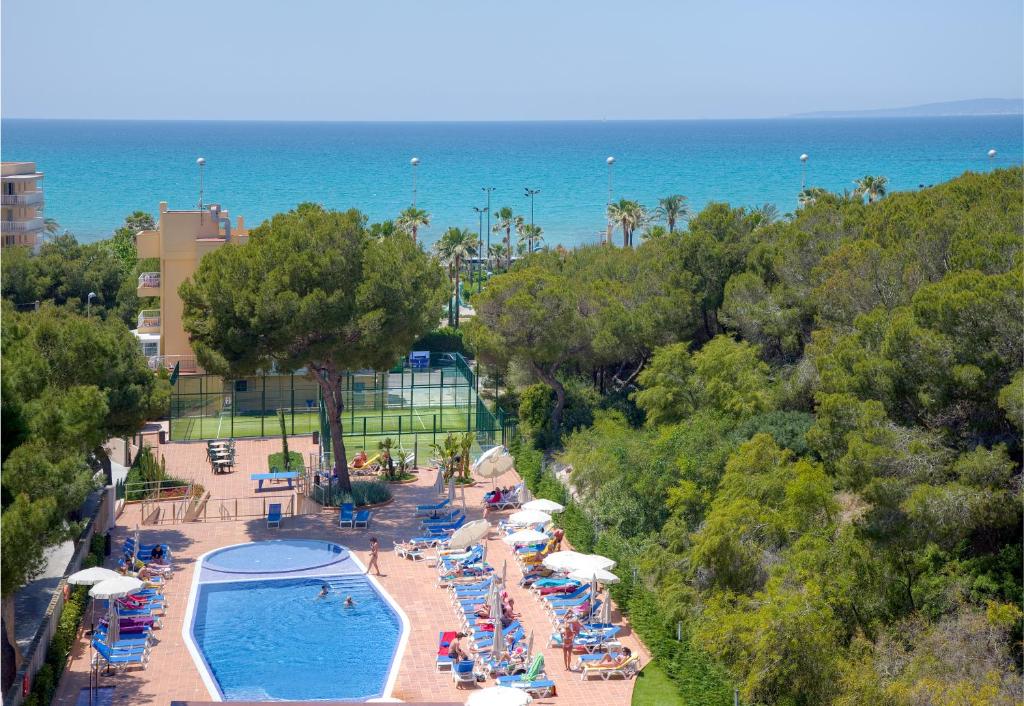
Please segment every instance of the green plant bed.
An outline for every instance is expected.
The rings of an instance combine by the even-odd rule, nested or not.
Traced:
[[[476,480],[472,478],[468,478],[457,477],[455,481],[456,486],[463,486],[467,487],[476,485]]]
[[[352,503],[357,507],[361,507],[386,503],[392,499],[392,492],[387,483],[380,481],[373,481],[357,480],[352,482],[352,493],[345,493],[335,490],[330,505],[337,506],[346,503]]]
[[[408,472],[396,473],[394,478],[388,478],[382,475],[382,479],[389,483],[398,484],[411,482],[416,480],[418,478],[415,474]]]
[[[645,666],[636,678],[632,700],[632,706],[684,706],[684,702],[676,686],[662,669],[656,660]]]
[[[283,471],[285,466],[283,452],[278,452],[268,455],[268,468],[270,472]],[[304,466],[302,454],[298,452],[293,451],[289,452],[290,466],[289,470],[300,472],[304,471]]]

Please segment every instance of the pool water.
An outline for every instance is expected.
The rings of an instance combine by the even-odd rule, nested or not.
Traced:
[[[199,584],[191,632],[225,700],[361,700],[382,695],[403,630],[399,617],[370,581],[361,574],[331,577],[262,579]],[[327,598],[317,599],[324,582],[332,588]],[[352,597],[356,606],[347,609],[343,604],[346,595]]]
[[[226,573],[251,574],[281,573],[323,567],[343,561],[348,557],[348,552],[341,546],[330,542],[311,540],[274,540],[232,546],[210,553],[204,560],[204,568]]]

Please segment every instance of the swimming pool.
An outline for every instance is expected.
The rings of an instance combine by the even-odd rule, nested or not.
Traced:
[[[238,545],[206,554],[197,570],[186,618],[185,635],[212,697],[226,701],[249,700],[364,700],[390,694],[407,628],[405,616],[373,579],[362,574],[362,565],[342,547],[331,543],[289,540]],[[252,569],[256,562],[265,569],[260,574],[239,568]],[[330,587],[326,597],[318,598],[324,583]],[[346,608],[343,601],[350,595],[355,605]],[[336,560],[323,564],[325,557]]]

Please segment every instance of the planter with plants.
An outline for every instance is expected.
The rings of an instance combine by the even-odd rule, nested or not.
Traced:
[[[441,444],[432,444],[432,448],[438,460],[446,484],[454,477],[457,486],[470,486],[475,485],[475,481],[471,474],[470,465],[471,461],[470,454],[476,436],[472,432],[460,433],[462,434],[449,433]]]
[[[378,442],[377,447],[380,454],[381,478],[389,483],[408,483],[416,480],[416,476],[411,471],[411,462],[407,462],[408,452],[402,448],[395,449],[393,440],[388,437]]]

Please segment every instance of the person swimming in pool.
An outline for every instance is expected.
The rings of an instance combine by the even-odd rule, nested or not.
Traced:
[[[315,600],[319,600],[325,598],[329,595],[330,591],[330,586],[325,582],[321,585],[321,589]]]
[[[355,603],[352,597],[348,595],[345,599],[344,603],[344,607],[348,608],[352,608],[355,607]]]

